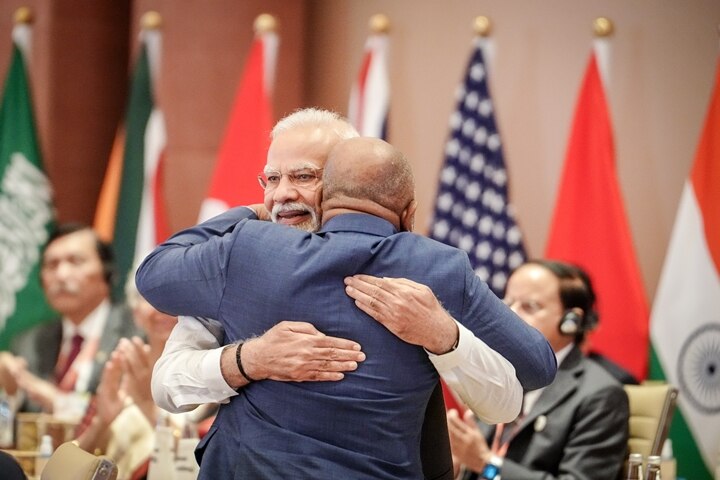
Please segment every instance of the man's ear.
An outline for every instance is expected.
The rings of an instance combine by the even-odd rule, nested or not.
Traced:
[[[412,232],[414,229],[414,219],[417,207],[417,203],[416,200],[412,200],[409,204],[403,211],[401,215],[400,222],[400,227],[401,231],[405,231]]]

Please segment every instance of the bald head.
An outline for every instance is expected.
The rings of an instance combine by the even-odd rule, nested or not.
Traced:
[[[415,208],[414,195],[414,179],[409,163],[403,154],[385,141],[376,138],[359,137],[339,141],[330,152],[325,167],[323,178],[323,221],[340,212],[334,210],[357,211],[373,214],[384,218],[399,227],[410,230],[403,219],[407,220],[411,223]]]

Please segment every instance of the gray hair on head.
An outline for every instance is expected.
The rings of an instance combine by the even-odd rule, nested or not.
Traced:
[[[338,136],[341,140],[357,137],[360,135],[349,121],[337,113],[332,111],[311,107],[297,110],[278,121],[271,133],[271,139],[275,139],[279,135],[287,131],[300,127],[312,126],[325,127],[330,127]]]

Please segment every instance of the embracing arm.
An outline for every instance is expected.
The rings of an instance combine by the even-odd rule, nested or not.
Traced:
[[[220,368],[220,357],[223,350],[221,344],[223,332],[218,321],[181,316],[168,339],[163,352],[154,367],[151,383],[153,398],[157,405],[166,410],[175,413],[191,410],[203,403],[225,403],[237,393],[223,378]]]
[[[520,411],[522,399],[522,388],[512,364],[463,326],[455,321],[439,302],[429,287],[406,279],[381,278],[365,275],[357,275],[345,279],[347,294],[354,299],[358,307],[379,322],[404,341],[425,347],[430,359],[445,382],[454,390],[478,417],[489,423],[495,423],[512,421]]]
[[[136,274],[136,285],[141,295],[158,310],[173,315],[188,315],[216,319],[225,287],[226,263],[235,241],[232,233],[239,224],[245,220],[256,218],[255,212],[246,207],[238,207],[230,210],[201,224],[182,231],[174,235],[151,252],[140,265]]]

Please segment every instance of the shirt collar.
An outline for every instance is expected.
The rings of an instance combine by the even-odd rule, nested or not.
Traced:
[[[66,317],[63,317],[62,321],[63,339],[70,339],[78,332],[84,339],[92,338],[99,338],[103,331],[110,312],[111,306],[109,299],[105,299],[78,325],[76,325]]]
[[[334,216],[323,225],[319,233],[344,231],[355,232],[386,237],[398,233],[397,229],[388,221],[374,215],[359,213],[347,213]]]

